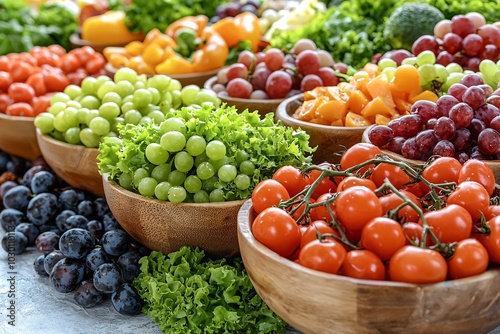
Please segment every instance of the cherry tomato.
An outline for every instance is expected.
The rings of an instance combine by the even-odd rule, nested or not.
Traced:
[[[61,46],[57,44],[54,44],[47,47],[48,51],[59,56],[66,54],[66,50]]]
[[[500,216],[500,205],[490,205],[484,214],[485,216],[486,221],[488,221],[496,217],[496,216]]]
[[[455,204],[451,204],[443,208],[433,211],[429,211],[423,214],[427,223],[431,228],[436,237],[443,243],[457,242],[461,240],[469,238],[472,232],[472,218],[468,211],[464,208]],[[422,220],[419,220],[418,224],[422,224]]]
[[[13,83],[12,77],[11,77],[10,73],[4,71],[0,71],[0,91],[6,92],[11,84]]]
[[[345,228],[354,232],[358,231],[360,232],[367,223],[374,218],[382,216],[382,207],[378,198],[372,190],[363,186],[355,186],[345,190],[338,195],[335,205],[338,218],[340,222]]]
[[[488,225],[491,231],[487,235],[483,234],[478,234],[474,237],[485,247],[487,251],[491,262],[500,263],[500,215],[488,221]]]
[[[371,179],[358,177],[354,176],[349,176],[341,180],[337,187],[337,192],[340,192],[344,190],[353,186],[364,186],[372,190],[373,191],[375,191],[377,187],[373,181]]]
[[[380,197],[379,200],[382,206],[383,214],[385,215],[391,210],[395,209],[405,201],[395,193],[391,193]],[[398,211],[397,218],[404,222],[417,222],[420,218],[417,212],[410,205],[406,205]],[[422,209],[422,206],[418,198],[412,193],[406,190],[399,191],[409,200]]]
[[[19,61],[12,63],[12,68],[10,72],[12,78],[14,82],[25,82],[29,76],[33,73],[33,66],[25,62]]]
[[[64,74],[60,74],[56,72],[47,73],[47,71],[44,76],[44,81],[48,92],[58,92],[62,91],[70,84],[68,79]]]
[[[22,116],[33,117],[34,115],[33,109],[31,105],[27,103],[23,102],[17,102],[19,103],[15,103],[8,106],[5,113],[8,115],[15,116]]]
[[[67,77],[70,83],[75,85],[80,86],[82,81],[88,76],[85,72],[75,71],[77,72],[69,73],[68,72]]]
[[[45,65],[49,65],[55,68],[60,68],[62,63],[61,57],[57,55],[52,53],[47,53],[49,54],[43,54],[37,55],[37,65],[40,66]]]
[[[388,179],[391,184],[398,189],[400,189],[404,185],[410,182],[411,178],[398,166],[392,164],[386,163],[381,163],[374,168],[370,177],[370,178],[378,188],[384,184],[385,179]]]
[[[378,154],[382,154],[380,148],[372,144],[366,143],[357,143],[349,148],[344,154],[341,159],[340,164],[342,170],[348,169],[366,161],[374,158]],[[362,167],[363,168],[359,169],[359,173],[362,174],[368,170],[368,168],[373,168],[373,164]]]
[[[325,177],[325,178],[321,180],[314,190],[312,196],[312,198],[316,199],[323,194],[330,192],[332,193],[337,191],[337,186],[333,180],[329,177]],[[312,170],[307,178],[308,185],[312,185],[320,176],[322,171],[317,170]]]
[[[352,250],[347,253],[345,260],[341,269],[342,274],[349,277],[361,279],[378,280],[385,280],[386,270],[382,260],[374,253],[368,250]]]
[[[95,53],[94,55],[89,58],[85,65],[85,68],[87,72],[91,75],[96,74],[102,69],[103,69],[106,63],[106,61],[104,57],[100,54],[99,53]]]
[[[421,175],[429,182],[438,184],[443,183],[453,182],[458,183],[458,179],[460,171],[462,168],[462,164],[456,159],[452,157],[439,157],[431,162],[424,170]],[[430,191],[425,185],[426,191]]]
[[[473,181],[464,181],[458,185],[454,191],[450,194],[447,200],[448,205],[451,204],[456,204],[461,206],[465,208],[470,214],[474,222],[478,221],[481,217],[488,209],[490,201],[490,197],[488,193],[484,187],[477,182]]]
[[[19,61],[25,62],[34,67],[37,66],[37,60],[34,56],[27,52],[18,53],[15,59]]]
[[[315,207],[311,208],[310,212],[309,212],[311,220],[320,220],[331,221],[333,217],[330,214],[328,210],[326,205],[320,205]],[[333,194],[329,193],[325,193],[316,199],[315,203],[324,202],[325,202],[333,196]],[[335,201],[329,203],[329,206],[332,211],[334,215],[335,218],[336,216],[336,210]]]
[[[287,207],[287,212],[290,212],[298,206],[297,210],[293,212],[292,216],[297,222],[299,219],[303,214],[306,208],[305,202],[303,201],[303,202],[299,204],[295,204],[288,208]],[[306,221],[310,221],[308,218],[310,217],[310,213],[306,214],[300,223],[302,223]],[[312,204],[316,201],[310,198],[308,203]],[[298,197],[302,200],[304,196],[303,197],[302,195]]]
[[[327,238],[323,241],[315,240],[308,243],[302,248],[299,254],[299,260],[300,264],[308,268],[328,273],[337,274],[343,263],[347,253],[341,243],[331,238]]]
[[[340,234],[331,227],[326,221],[322,220],[313,221],[309,226],[308,225],[302,235],[300,246],[302,248],[308,243],[314,240],[318,240],[318,234],[334,234],[340,237]]]
[[[376,254],[381,260],[389,260],[396,251],[405,246],[406,238],[403,229],[399,223],[392,219],[384,217],[376,217],[366,224],[363,229],[361,235],[361,243],[365,249],[369,250]]]
[[[8,95],[12,98],[14,102],[31,102],[35,96],[35,92],[33,88],[29,85],[25,83],[21,83],[17,82],[11,84],[8,90]]]
[[[389,274],[390,280],[394,281],[418,284],[424,284],[441,282],[445,280],[447,275],[447,265],[446,261],[440,253],[434,250],[407,245],[397,251],[389,261]]]
[[[472,159],[468,159],[463,165],[461,169],[459,174],[458,183],[461,183],[465,181],[475,181],[483,185],[491,197],[495,188],[495,178],[493,173],[490,167],[484,162],[480,160]]]
[[[281,200],[288,200],[290,197],[285,187],[277,181],[270,179],[262,181],[256,186],[252,192],[252,204],[255,212],[260,213],[266,209],[274,206],[278,206]]]
[[[61,63],[62,61],[61,67],[62,69],[66,74],[75,72],[78,69],[82,67],[82,65],[79,59],[73,54],[69,53],[70,54],[66,54],[61,57]]]
[[[401,188],[413,194],[418,198],[426,197],[424,196],[429,192],[429,188],[421,181],[417,182],[408,184]]]
[[[82,64],[86,64],[89,59],[95,54],[95,50],[89,46],[85,46],[83,47],[71,50],[69,53],[74,54]]]
[[[0,113],[5,113],[7,109],[7,107],[13,103],[13,101],[8,94],[0,94]]]
[[[46,112],[50,106],[50,104],[51,96],[43,95],[44,96],[35,97],[33,100],[32,104],[34,116],[35,116],[43,112]]]
[[[0,56],[0,71],[10,72],[12,65],[12,64],[8,57],[6,56]]]
[[[291,216],[283,210],[275,207],[270,207],[258,214],[252,225],[252,232],[255,238],[264,245],[285,258],[293,254],[296,249],[300,246],[301,238],[301,233],[299,227]]]
[[[273,179],[281,183],[287,190],[290,196],[294,196],[305,188],[308,184],[305,177],[298,168],[288,165],[281,167],[273,174],[272,180]]]
[[[488,253],[484,246],[477,240],[472,238],[468,238],[460,241],[457,244],[453,255],[447,260],[448,266],[448,276],[452,279],[457,279],[477,275],[485,272],[488,266],[489,258]]]
[[[46,94],[47,90],[44,79],[44,75],[40,72],[32,74],[31,74],[29,78],[27,79],[26,84],[30,85],[34,90],[36,96],[40,96]]]
[[[422,226],[415,222],[407,222],[402,225],[403,230],[405,234],[406,240],[405,244],[408,245],[413,245],[418,246],[420,243],[421,238],[422,240],[422,234],[423,230]],[[430,237],[427,237],[427,241],[426,246],[432,245]]]

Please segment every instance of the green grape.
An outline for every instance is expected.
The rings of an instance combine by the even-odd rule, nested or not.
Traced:
[[[145,151],[145,155],[149,162],[156,165],[160,165],[165,164],[169,157],[169,152],[162,148],[160,144],[155,143],[151,143],[146,147]]]
[[[239,165],[239,169],[241,173],[247,175],[252,176],[255,170],[255,165],[249,160],[248,160],[241,162],[241,164]]]
[[[148,82],[147,81],[148,78],[146,74],[141,74],[137,76],[137,78],[138,82],[142,82],[144,85]]]
[[[202,182],[198,177],[194,175],[189,175],[191,176],[187,176],[186,180],[184,182],[184,187],[188,193],[194,194],[202,189]]]
[[[128,95],[122,98],[122,105],[129,102],[133,103],[133,93],[130,95]]]
[[[225,200],[223,191],[220,189],[215,189],[211,191],[209,195],[209,201],[212,202],[224,202]]]
[[[230,159],[226,156],[225,155],[222,159],[216,160],[209,159],[208,161],[212,164],[216,171],[220,169],[222,165],[230,164]]]
[[[235,159],[238,164],[241,164],[241,162],[248,160],[250,157],[248,153],[246,151],[242,150],[239,150],[236,152]]]
[[[173,186],[169,183],[164,181],[165,182],[163,182],[158,183],[155,189],[154,193],[157,199],[161,200],[165,200],[164,201],[168,199],[168,193],[169,189]]]
[[[431,83],[436,77],[436,71],[434,65],[428,64],[424,64],[420,66],[417,68],[420,77],[421,83]]]
[[[207,103],[207,102],[211,103],[216,107],[220,106],[221,102],[220,98],[217,95],[217,93],[210,89],[201,88],[195,98],[194,103],[200,105],[200,107],[203,103]]]
[[[206,145],[206,141],[203,137],[196,135],[192,135],[194,136],[189,137],[186,143],[186,151],[191,155],[196,157],[205,152]]]
[[[479,71],[484,75],[487,77],[493,77],[495,72],[497,72],[498,68],[496,64],[496,63],[491,60],[487,59],[485,59],[481,61],[479,65]]]
[[[397,67],[397,63],[393,60],[389,58],[382,58],[378,63],[378,67],[379,71],[383,71],[385,68],[390,67],[396,68]]]
[[[168,191],[168,200],[172,203],[180,203],[182,202],[186,199],[187,195],[186,191],[183,187],[177,186],[172,186]]]
[[[141,179],[139,183],[138,188],[139,193],[143,196],[149,197],[153,197],[154,194],[155,196],[155,189],[158,183],[154,178],[150,177],[146,177]]]
[[[236,187],[241,190],[245,190],[249,188],[250,186],[251,180],[249,176],[244,174],[239,174],[235,177],[234,182]]]
[[[71,127],[64,119],[64,112],[61,112],[56,115],[53,123],[56,130],[61,132],[64,133],[65,131]]]
[[[100,107],[101,103],[101,102],[97,97],[90,95],[85,95],[80,101],[81,106],[85,108],[92,109],[97,109]]]
[[[78,121],[77,114],[78,110],[75,108],[71,107],[67,107],[61,114],[64,121],[71,127],[73,127],[78,126],[79,122]]]
[[[447,91],[452,85],[456,83],[460,83],[461,80],[464,75],[463,73],[457,72],[451,72],[448,77],[444,84],[442,85],[441,90],[443,91]]]
[[[475,72],[471,70],[464,70],[463,73],[464,75],[471,74],[475,74]],[[480,73],[479,71],[478,73]]]
[[[175,109],[177,109],[182,106],[181,90],[171,90],[170,93],[172,97],[172,107]]]
[[[446,80],[449,74],[445,67],[444,66],[439,64],[436,64],[434,65],[436,74],[435,80],[440,83],[444,83]]]
[[[51,105],[48,110],[49,113],[55,116],[61,112],[67,108],[65,107],[67,107],[65,102],[54,102],[56,103],[51,103]]]
[[[121,105],[121,112],[124,114],[129,111],[135,109],[135,104],[134,106],[133,102],[126,102]],[[122,82],[124,82],[123,80]]]
[[[51,136],[57,140],[62,141],[64,141],[64,134],[56,130],[53,130],[50,134]]]
[[[100,140],[100,136],[96,134],[89,128],[85,128],[80,130],[80,140],[84,145],[85,146],[89,148],[94,148],[99,146]]]
[[[150,117],[153,121],[155,124],[159,124],[166,119],[163,113],[159,110],[154,110],[147,114],[147,117]]]
[[[124,67],[117,70],[114,76],[114,81],[117,83],[124,80],[129,82],[133,84],[137,81],[138,77],[138,75],[136,71],[130,68],[129,68]]]
[[[388,81],[390,81],[394,78],[394,74],[396,70],[396,68],[392,67],[386,67],[381,73],[385,74],[387,78]]]
[[[151,176],[157,180],[159,182],[167,181],[168,180],[168,176],[171,171],[171,166],[172,165],[164,163],[166,164],[161,164],[153,168],[151,172]]]
[[[212,190],[216,189],[219,183],[219,179],[217,176],[214,176],[202,181],[202,188],[208,192],[212,191]]]
[[[71,100],[67,102],[66,105],[67,109],[69,107],[77,109],[77,110],[81,108],[82,107],[80,103],[76,101],[72,100]]]
[[[161,97],[161,95],[157,88],[151,87],[147,88],[151,93],[152,97],[151,104],[158,105],[160,101]]]
[[[133,182],[136,187],[138,187],[139,183],[142,179],[146,177],[150,177],[150,175],[148,171],[144,168],[140,167],[141,168],[136,169],[133,176]]]
[[[451,74],[452,73],[463,73],[463,69],[459,64],[455,63],[451,63],[446,66],[447,71]]]
[[[180,118],[173,117],[167,119],[163,122],[160,125],[160,132],[162,133],[166,133],[170,131],[175,131],[180,132],[185,135],[186,133],[186,126],[184,120]]]
[[[118,82],[117,82],[115,87],[115,91],[122,99],[128,96],[132,95],[135,89],[134,85],[128,81],[123,80]]]
[[[137,81],[134,85],[134,90],[143,89],[147,88],[146,87],[146,85],[141,81]]]
[[[207,162],[202,162],[197,168],[197,176],[202,180],[206,180],[213,176],[214,176],[216,171],[214,167],[210,162],[206,161]]]
[[[187,176],[187,174],[177,170],[174,170],[170,172],[166,180],[174,186],[179,186],[183,184]]]
[[[172,102],[165,99],[159,103],[160,111],[162,111],[165,115],[170,112],[172,108]]]
[[[159,107],[152,104],[148,104],[148,105],[139,109],[139,110],[143,116],[147,116],[150,113],[154,111],[159,110]]]
[[[150,117],[146,116],[143,116],[139,122],[139,124],[149,124],[153,123],[153,121]]]
[[[102,104],[109,102],[114,103],[118,106],[121,107],[122,103],[122,99],[120,95],[117,93],[113,91],[114,92],[109,92],[104,95],[101,101]]]
[[[81,83],[81,93],[85,95],[87,95],[94,94],[95,90],[96,78],[89,76],[85,78],[84,78],[82,82]]]
[[[80,95],[82,94],[82,92],[81,87],[73,84],[67,85],[63,92],[72,99],[74,99]]]
[[[416,57],[409,57],[404,59],[403,59],[401,63],[403,65],[407,64],[412,65],[416,65],[417,59]]]
[[[171,79],[169,87],[168,87],[170,91],[176,90],[179,91],[182,89],[182,85],[180,81],[176,79]]]
[[[52,96],[50,100],[50,104],[52,105],[57,102],[61,102],[66,103],[72,99],[66,94],[62,92],[57,92]]]
[[[184,151],[180,151],[175,155],[174,160],[174,165],[176,169],[182,172],[186,173],[190,171],[193,167],[194,163],[194,160],[192,156],[188,153]]]
[[[64,132],[64,138],[67,143],[76,145],[80,143],[80,128],[78,127],[72,127],[70,128]]]
[[[213,140],[209,142],[208,142],[206,146],[206,153],[210,160],[219,160],[223,158],[225,156],[226,152],[226,148],[225,144],[218,140]]]
[[[221,181],[226,182],[230,182],[236,177],[237,173],[237,169],[234,165],[227,164],[222,166],[218,169],[218,176]]]
[[[97,97],[102,100],[105,95],[110,92],[114,92],[116,84],[112,81],[107,81],[101,84],[97,91]]]
[[[202,162],[209,161],[208,157],[207,157],[205,152],[203,152],[203,153],[195,157],[194,166],[197,168]]]
[[[89,124],[89,128],[96,134],[101,136],[105,136],[106,135],[110,132],[111,128],[110,122],[106,119],[102,117],[98,116],[91,120]]]
[[[195,103],[195,99],[201,88],[196,85],[192,84],[186,86],[181,89],[181,95],[182,103],[185,105],[190,105]]]
[[[181,132],[175,131],[170,131],[165,133],[164,133],[160,139],[160,145],[165,149],[170,152],[176,152],[180,151],[185,147],[186,141],[186,137]]]
[[[92,119],[99,116],[99,111],[95,109],[91,109],[86,116],[85,123],[85,124],[89,125]]]
[[[79,108],[77,112],[77,120],[79,124],[86,124],[86,120],[87,116],[90,112],[91,111],[87,108]]]
[[[110,134],[112,132],[118,133],[119,132],[118,127],[120,125],[125,125],[125,121],[123,117],[116,117],[110,122],[111,126]],[[109,133],[108,136],[110,135]]]
[[[34,122],[35,127],[39,128],[41,132],[45,134],[49,133],[54,130],[54,124],[53,124],[55,117],[53,114],[44,112],[39,114],[35,117]]]
[[[101,105],[98,110],[99,111],[99,115],[109,121],[110,121],[119,116],[121,113],[120,106],[113,102],[106,102]]]
[[[124,117],[125,123],[137,125],[141,120],[142,116],[140,112],[136,110],[133,109],[126,112],[125,111]]]
[[[133,94],[133,102],[136,107],[140,109],[141,108],[146,106],[152,102],[152,93],[148,89],[142,88],[138,88]]]
[[[111,78],[105,75],[101,75],[96,78],[96,81],[94,85],[94,91],[91,93],[94,95],[96,95],[99,89],[103,84],[107,82],[112,81]]]
[[[431,65],[435,64],[436,58],[435,53],[429,50],[424,50],[423,52],[419,53],[416,57],[416,62],[417,66],[421,66],[425,64],[427,64]]]
[[[169,76],[161,74],[157,74],[147,79],[146,86],[149,88],[155,88],[159,91],[163,91],[169,88],[172,79]]]
[[[119,176],[118,180],[118,184],[119,182],[120,186],[126,189],[131,189],[132,187],[132,182],[133,180],[131,175],[127,173],[123,173]]]
[[[199,190],[201,191],[196,192],[193,197],[193,201],[196,203],[208,203],[209,201],[209,197],[208,193],[204,190]]]

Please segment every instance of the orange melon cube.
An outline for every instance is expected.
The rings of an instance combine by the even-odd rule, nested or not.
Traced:
[[[369,100],[363,93],[363,92],[359,90],[356,90],[351,93],[348,103],[348,109],[353,112],[359,114],[360,114],[364,107],[368,104]]]
[[[336,87],[337,87],[349,96],[350,96],[352,92],[356,90],[355,85],[352,84],[347,82],[341,82],[339,83],[338,83]]]
[[[362,116],[368,119],[373,119],[374,121],[376,114],[381,114],[385,116],[390,117],[394,116],[396,112],[395,111],[394,109],[387,106],[381,97],[376,97],[366,105],[361,112]]]
[[[375,124],[380,125],[388,125],[391,120],[392,119],[388,117],[380,114],[377,114],[375,117]]]
[[[431,91],[426,90],[421,93],[415,96],[410,98],[410,102],[415,103],[416,101],[423,100],[431,101],[435,103],[438,99],[438,97],[435,93]]]
[[[309,121],[311,123],[322,125],[330,125],[331,123],[327,120],[323,118],[314,118]]]
[[[345,119],[345,125],[343,126],[350,127],[361,127],[368,126],[372,124],[369,120],[362,116],[354,113],[352,112],[348,112]]]
[[[372,63],[368,63],[361,69],[366,72],[367,72],[370,78],[373,78],[379,75],[380,73],[379,69],[377,64]]]
[[[400,98],[396,97],[394,98],[393,98],[395,105],[396,110],[400,113],[404,113],[409,112],[410,108],[411,110],[412,103]]]
[[[317,117],[316,114],[316,110],[318,106],[322,103],[322,99],[320,98],[304,101],[302,105],[297,109],[294,115],[295,118],[306,121],[309,121]]]
[[[420,77],[417,69],[413,65],[405,64],[400,66],[395,70],[394,75],[393,82],[398,89],[407,92],[411,92],[420,87]]]
[[[317,116],[318,116],[329,121],[330,123],[340,119],[341,120],[344,118],[347,112],[347,102],[337,100],[333,100],[326,101],[317,107],[316,112]]]
[[[342,126],[340,127],[344,126],[343,120],[342,119],[338,119],[340,120],[337,120],[331,123],[330,125],[333,126]]]
[[[370,80],[366,85],[366,88],[370,95],[372,99],[376,97],[380,97],[385,104],[390,108],[395,108],[395,104],[393,100],[391,90],[389,86],[389,82],[385,75],[380,75]]]

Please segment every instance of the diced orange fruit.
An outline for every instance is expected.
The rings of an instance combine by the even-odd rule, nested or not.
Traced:
[[[397,89],[407,92],[411,92],[416,89],[420,88],[420,77],[417,69],[413,65],[405,64],[398,67],[394,72],[394,76],[393,81]]]
[[[297,110],[295,114],[297,118],[305,121],[309,121],[315,118],[317,118],[316,114],[316,110],[319,105],[323,102],[323,99],[319,98],[311,100],[305,101],[304,102]]]
[[[379,114],[375,116],[375,124],[380,125],[388,125],[391,120],[392,119],[388,117],[380,114]]]
[[[328,125],[332,124],[327,120],[322,118],[315,118],[308,121],[311,123],[323,125]]]
[[[334,99],[336,100],[330,100],[321,104],[317,107],[316,112],[318,116],[327,120],[331,122],[330,123],[338,120],[342,120],[345,116],[347,112],[347,102],[341,101]]]
[[[380,97],[387,107],[391,108],[395,108],[395,106],[387,78],[385,75],[380,75],[370,80],[366,85],[366,88],[372,98],[372,99],[376,97]]]
[[[396,97],[395,96],[393,100],[394,100],[396,108],[398,112],[403,114],[407,112],[411,109],[412,103],[407,101],[404,99]]]
[[[438,100],[438,97],[434,92],[426,90],[419,94],[415,96],[410,98],[410,102],[413,103],[420,100],[425,100],[435,102]]]
[[[141,55],[145,47],[143,43],[138,41],[134,41],[129,43],[124,47],[127,53],[131,55],[132,57]]]
[[[333,122],[330,124],[328,125],[335,126],[344,126],[342,119],[338,119],[340,120],[337,120]]]
[[[155,66],[162,62],[162,61],[164,54],[164,48],[162,48],[159,44],[153,43],[151,43],[145,47],[142,56],[145,62],[154,67]]]
[[[386,105],[382,99],[382,98],[377,96],[367,104],[363,110],[361,111],[361,115],[365,118],[374,121],[375,117],[377,114],[381,114],[388,117],[392,117],[395,113],[395,110]]]
[[[350,98],[348,102],[348,109],[353,112],[359,114],[360,114],[364,107],[368,104],[369,100],[360,90],[356,90],[351,93]]]
[[[348,127],[362,127],[371,125],[372,123],[368,120],[362,116],[354,113],[352,112],[348,112],[345,119],[345,126]]]

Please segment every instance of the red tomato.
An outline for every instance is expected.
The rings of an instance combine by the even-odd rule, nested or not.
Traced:
[[[12,65],[12,64],[8,57],[6,56],[0,56],[0,71],[10,72]]]
[[[381,260],[389,260],[395,252],[404,246],[406,241],[405,234],[400,224],[392,219],[384,217],[376,217],[366,224],[363,229],[361,235],[361,243],[365,249],[369,250],[376,254]]]
[[[68,79],[64,74],[60,74],[56,72],[48,73],[46,72],[44,76],[44,81],[48,92],[58,92],[62,91],[70,84]]]
[[[262,181],[256,186],[252,192],[252,202],[253,208],[255,212],[260,213],[266,209],[274,206],[278,206],[281,200],[288,200],[290,197],[285,187],[277,181],[270,179]]]
[[[10,73],[4,71],[0,71],[0,91],[7,92],[7,91],[9,87],[13,82],[12,78],[10,74]]]
[[[88,60],[95,54],[95,50],[89,46],[85,46],[80,48],[74,49],[69,52],[70,54],[74,54],[78,59],[82,65],[87,63]]]
[[[93,75],[99,73],[101,69],[103,69],[106,63],[106,61],[104,57],[100,54],[99,53],[95,53],[94,55],[89,58],[85,65],[85,68],[87,72],[91,75]]]
[[[76,72],[70,73],[67,74],[67,77],[70,83],[76,85],[81,86],[81,82],[88,76],[85,72],[81,72],[77,71]]]
[[[333,194],[329,193],[325,193],[316,199],[315,203],[325,202],[324,205],[314,206],[316,207],[311,208],[310,212],[309,213],[312,221],[319,220],[331,221],[333,217],[332,217],[327,208],[326,203],[327,200],[333,197]],[[336,210],[335,201],[332,201],[328,204],[334,215],[334,217],[336,217],[336,213],[335,215]]]
[[[410,182],[411,178],[398,166],[388,163],[381,163],[373,169],[370,178],[378,188],[383,185],[386,178],[396,189],[400,189],[404,185]]]
[[[280,168],[274,173],[272,179],[273,179],[281,183],[287,190],[290,196],[294,196],[305,188],[308,184],[305,177],[298,168],[291,166],[287,165]]]
[[[447,275],[447,265],[446,261],[440,253],[434,250],[416,247],[408,245],[398,250],[389,261],[389,274],[390,280],[394,281],[418,284],[424,284],[441,282],[445,280]]]
[[[491,197],[495,188],[495,178],[493,173],[490,167],[484,162],[480,160],[470,159],[465,162],[462,167],[459,174],[458,183],[461,183],[465,181],[475,181],[483,185]]]
[[[17,82],[11,84],[8,90],[8,95],[12,98],[14,102],[25,102],[30,103],[33,99],[35,96],[35,92],[33,88],[29,85],[25,83],[21,83]]]
[[[12,68],[10,72],[12,78],[14,82],[25,82],[30,75],[32,74],[34,69],[33,66],[25,62],[19,61],[12,63]]]
[[[437,210],[424,213],[424,216],[427,223],[431,228],[433,232],[440,241],[440,242],[445,243],[457,242],[461,240],[469,238],[472,232],[472,218],[468,211],[464,208],[455,204],[451,204],[443,208]],[[422,221],[420,219],[418,223],[422,225]]]
[[[295,204],[287,208],[287,212],[291,213],[296,207],[296,211],[293,212],[292,217],[298,222],[300,217],[303,215],[306,208],[305,202],[303,201],[299,204]],[[309,216],[310,218],[310,213],[311,209],[302,219],[300,223],[307,222],[305,221],[310,221]],[[309,203],[311,204],[315,202],[315,200],[311,199],[309,199]],[[302,201],[304,197],[304,196],[300,195],[299,197]]]
[[[490,201],[490,197],[488,193],[484,187],[480,183],[473,181],[464,181],[458,185],[454,191],[450,194],[447,200],[447,204],[456,204],[461,206],[465,208],[470,214],[474,222],[477,222],[481,217],[488,209]]]
[[[287,257],[293,254],[296,249],[300,246],[301,238],[301,233],[299,227],[291,216],[283,210],[275,207],[270,207],[258,214],[252,225],[252,232],[256,240],[257,240],[270,249],[282,256]]]
[[[300,246],[302,248],[308,243],[314,240],[318,240],[318,235],[325,234],[334,234],[340,237],[340,234],[336,231],[326,222],[322,220],[318,220],[311,222],[311,223],[305,230],[302,235]]]
[[[46,112],[50,106],[50,104],[51,96],[43,95],[44,96],[35,97],[32,104],[34,115],[35,116],[43,112]]]
[[[27,79],[26,84],[30,85],[34,89],[35,93],[36,96],[40,96],[46,94],[47,90],[44,79],[44,75],[40,72],[32,74],[31,74],[29,78]]]
[[[61,57],[57,55],[52,53],[47,53],[49,54],[43,54],[37,55],[37,65],[40,66],[45,65],[49,65],[55,68],[60,68],[62,64],[62,62]]]
[[[24,52],[17,54],[16,60],[18,60],[27,63],[32,66],[34,67],[37,66],[37,61],[35,57],[29,53],[27,52]]]
[[[340,163],[341,169],[344,170],[351,168],[361,163],[363,163],[371,159],[375,158],[375,156],[382,153],[379,147],[372,144],[366,143],[358,143],[347,149],[347,150],[342,157]],[[362,174],[368,170],[368,168],[373,168],[374,164],[370,164],[359,169],[359,173]]]
[[[13,101],[8,94],[0,94],[0,113],[5,113],[7,109],[7,107],[13,103]]]
[[[500,205],[490,205],[485,213],[485,217],[486,221],[488,221],[496,217],[496,216],[500,216]]]
[[[66,74],[76,72],[76,70],[82,67],[82,65],[80,61],[74,54],[69,53],[64,55],[61,58],[61,63],[62,61],[61,67],[62,69]]]
[[[31,105],[27,103],[23,102],[17,102],[19,103],[15,103],[8,106],[5,113],[8,115],[15,116],[22,116],[33,117],[34,115],[33,109]]]
[[[488,221],[488,225],[490,229],[489,234],[478,234],[474,237],[485,247],[487,251],[491,262],[500,263],[500,215]]]
[[[383,214],[386,215],[391,210],[395,209],[405,201],[395,193],[391,193],[380,197],[379,200],[382,206]],[[420,218],[417,212],[410,205],[406,205],[398,211],[397,217],[403,222],[417,222]],[[422,210],[422,206],[418,198],[412,193],[406,190],[400,190],[401,194],[408,200],[412,202]]]
[[[363,186],[355,186],[345,190],[339,194],[335,203],[337,216],[341,224],[348,230],[360,232],[367,223],[374,218],[382,216],[382,207],[378,198],[372,190]]]
[[[322,241],[318,240],[311,241],[302,248],[299,254],[299,263],[308,268],[328,273],[337,274],[339,270],[344,262],[347,253],[341,243],[331,238],[328,238]]]
[[[316,199],[323,194],[331,192],[331,193],[336,192],[337,188],[337,186],[335,182],[329,177],[324,177],[320,182],[313,191],[312,198]],[[312,170],[307,178],[307,181],[309,185],[311,185],[319,178],[322,173],[321,171],[317,170]]]
[[[448,266],[448,276],[452,279],[457,279],[477,275],[485,272],[488,266],[489,259],[487,250],[485,248],[478,240],[471,238],[460,240],[457,244],[453,255],[447,260]]]
[[[408,184],[401,188],[413,194],[418,198],[426,197],[425,196],[429,190],[427,186],[421,181],[417,182]]]
[[[337,187],[337,192],[340,192],[344,190],[353,186],[364,186],[372,190],[373,191],[375,191],[377,187],[373,181],[371,179],[358,177],[354,176],[349,176],[341,180]]]
[[[66,54],[66,50],[61,46],[57,44],[54,44],[47,47],[48,51],[59,56]]]
[[[458,183],[458,179],[460,171],[462,168],[462,164],[456,159],[452,157],[439,157],[431,162],[424,170],[421,175],[428,181],[435,184],[453,182]],[[428,189],[425,191],[429,191],[427,186],[423,186]]]
[[[368,250],[352,250],[347,253],[341,270],[342,274],[346,276],[360,279],[379,280],[385,280],[386,270],[382,260],[374,253]]]
[[[415,222],[407,222],[402,225],[403,230],[405,234],[406,240],[405,244],[408,245],[413,245],[417,246],[420,244],[420,240],[422,240],[422,234],[423,230],[422,226]],[[432,243],[431,242],[431,238],[427,237],[427,241],[426,245],[428,246],[434,244]]]

